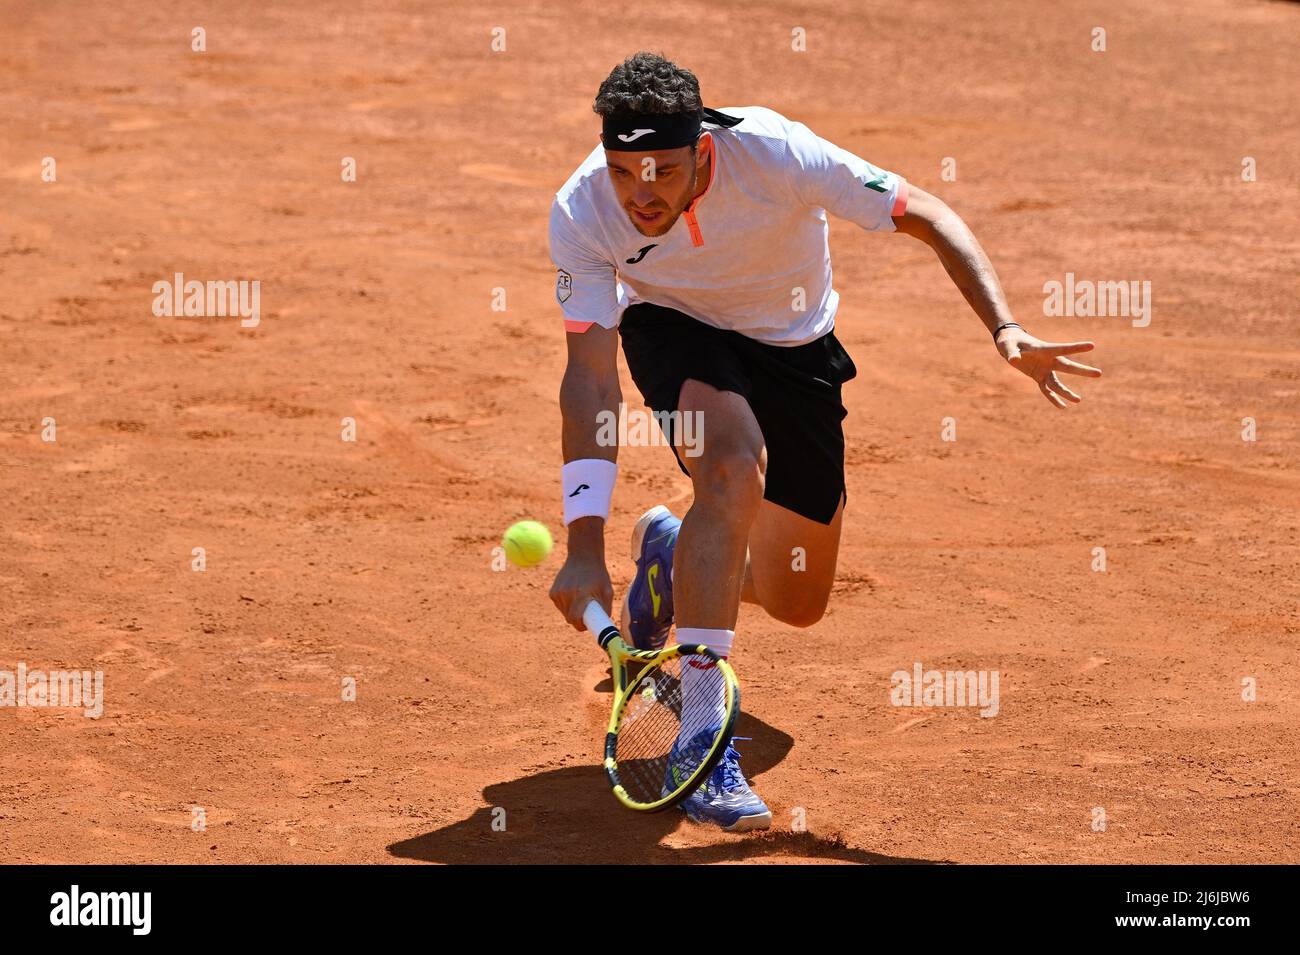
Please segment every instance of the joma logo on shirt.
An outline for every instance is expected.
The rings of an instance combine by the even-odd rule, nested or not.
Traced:
[[[626,259],[626,264],[636,264],[642,260],[648,252],[657,246],[657,242],[641,248],[634,257]]]

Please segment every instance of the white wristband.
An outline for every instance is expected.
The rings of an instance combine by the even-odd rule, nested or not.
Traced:
[[[562,490],[565,527],[581,517],[596,516],[604,519],[608,518],[617,469],[616,462],[599,459],[581,459],[565,463],[562,469]]]

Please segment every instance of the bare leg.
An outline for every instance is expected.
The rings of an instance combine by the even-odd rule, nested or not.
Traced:
[[[683,519],[674,557],[673,581],[676,623],[684,627],[735,630],[745,570],[747,542],[762,502],[765,452],[761,430],[744,398],[692,379],[683,384],[678,400],[681,413],[702,413],[703,432],[702,455],[684,458],[692,479],[695,500]]]
[[[797,627],[811,626],[823,616],[834,581],[844,506],[843,498],[830,525],[823,525],[764,500],[750,533],[742,599],[762,606],[768,614],[781,621]]]

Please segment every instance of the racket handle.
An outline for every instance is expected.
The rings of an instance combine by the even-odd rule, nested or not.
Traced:
[[[617,627],[612,620],[595,599],[588,603],[583,612],[583,622],[603,649],[613,638],[620,635]]]

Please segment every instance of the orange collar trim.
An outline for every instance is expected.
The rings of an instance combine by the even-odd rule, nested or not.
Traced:
[[[709,181],[704,192],[693,199],[691,203],[683,214],[690,232],[692,245],[698,247],[704,244],[702,234],[696,218],[696,209],[700,202],[709,194],[717,174],[717,155],[714,149],[711,135],[707,134],[701,138],[705,141],[703,147],[710,162],[710,172]]]

